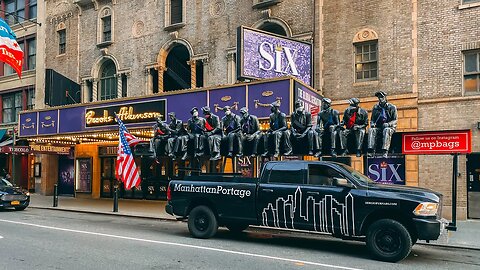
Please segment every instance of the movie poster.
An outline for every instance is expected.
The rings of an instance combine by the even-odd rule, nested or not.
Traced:
[[[73,195],[74,193],[74,160],[69,158],[67,157],[69,156],[60,156],[59,159],[58,182],[58,189],[59,195]]]

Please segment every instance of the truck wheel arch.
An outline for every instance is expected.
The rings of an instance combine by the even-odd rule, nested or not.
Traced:
[[[186,216],[188,216],[190,214],[191,210],[198,206],[203,205],[209,207],[214,213],[217,218],[218,218],[218,216],[217,209],[215,208],[213,203],[209,200],[205,198],[198,198],[193,200],[192,200],[188,207],[187,211],[186,212]]]
[[[364,220],[362,223],[360,230],[362,236],[365,236],[368,229],[371,224],[378,220],[383,219],[390,219],[395,220],[399,222],[406,227],[410,234],[412,239],[413,240],[417,238],[417,232],[414,224],[412,220],[400,211],[394,210],[390,210],[386,213],[384,209],[380,209],[370,213]]]

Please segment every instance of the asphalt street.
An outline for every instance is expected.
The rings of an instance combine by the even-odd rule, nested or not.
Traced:
[[[0,269],[238,269],[388,269],[480,269],[480,254],[479,250],[458,249],[416,245],[408,258],[396,264],[380,262],[370,259],[364,243],[340,240],[325,236],[283,232],[252,228],[241,234],[234,234],[222,228],[215,238],[206,240],[190,238],[186,223],[160,220],[77,213],[61,211],[34,209],[30,209],[20,212],[0,210]]]

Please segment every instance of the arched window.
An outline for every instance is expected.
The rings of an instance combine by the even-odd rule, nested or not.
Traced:
[[[100,92],[99,90],[100,95],[99,100],[103,100],[114,99],[118,97],[117,86],[116,69],[115,65],[112,60],[107,60],[102,66],[100,76]]]
[[[268,32],[283,36],[287,36],[287,33],[285,29],[280,25],[276,23],[272,22],[264,22],[263,24],[258,27],[258,29]]]
[[[164,91],[167,91],[191,88],[191,68],[189,64],[190,60],[190,55],[188,49],[183,45],[177,43],[170,51],[167,56],[166,61],[166,70],[164,73]]]

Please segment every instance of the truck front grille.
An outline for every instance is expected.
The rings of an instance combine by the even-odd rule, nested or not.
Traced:
[[[22,194],[21,195],[17,195],[7,194],[1,197],[3,201],[23,201],[27,200],[27,196]]]

